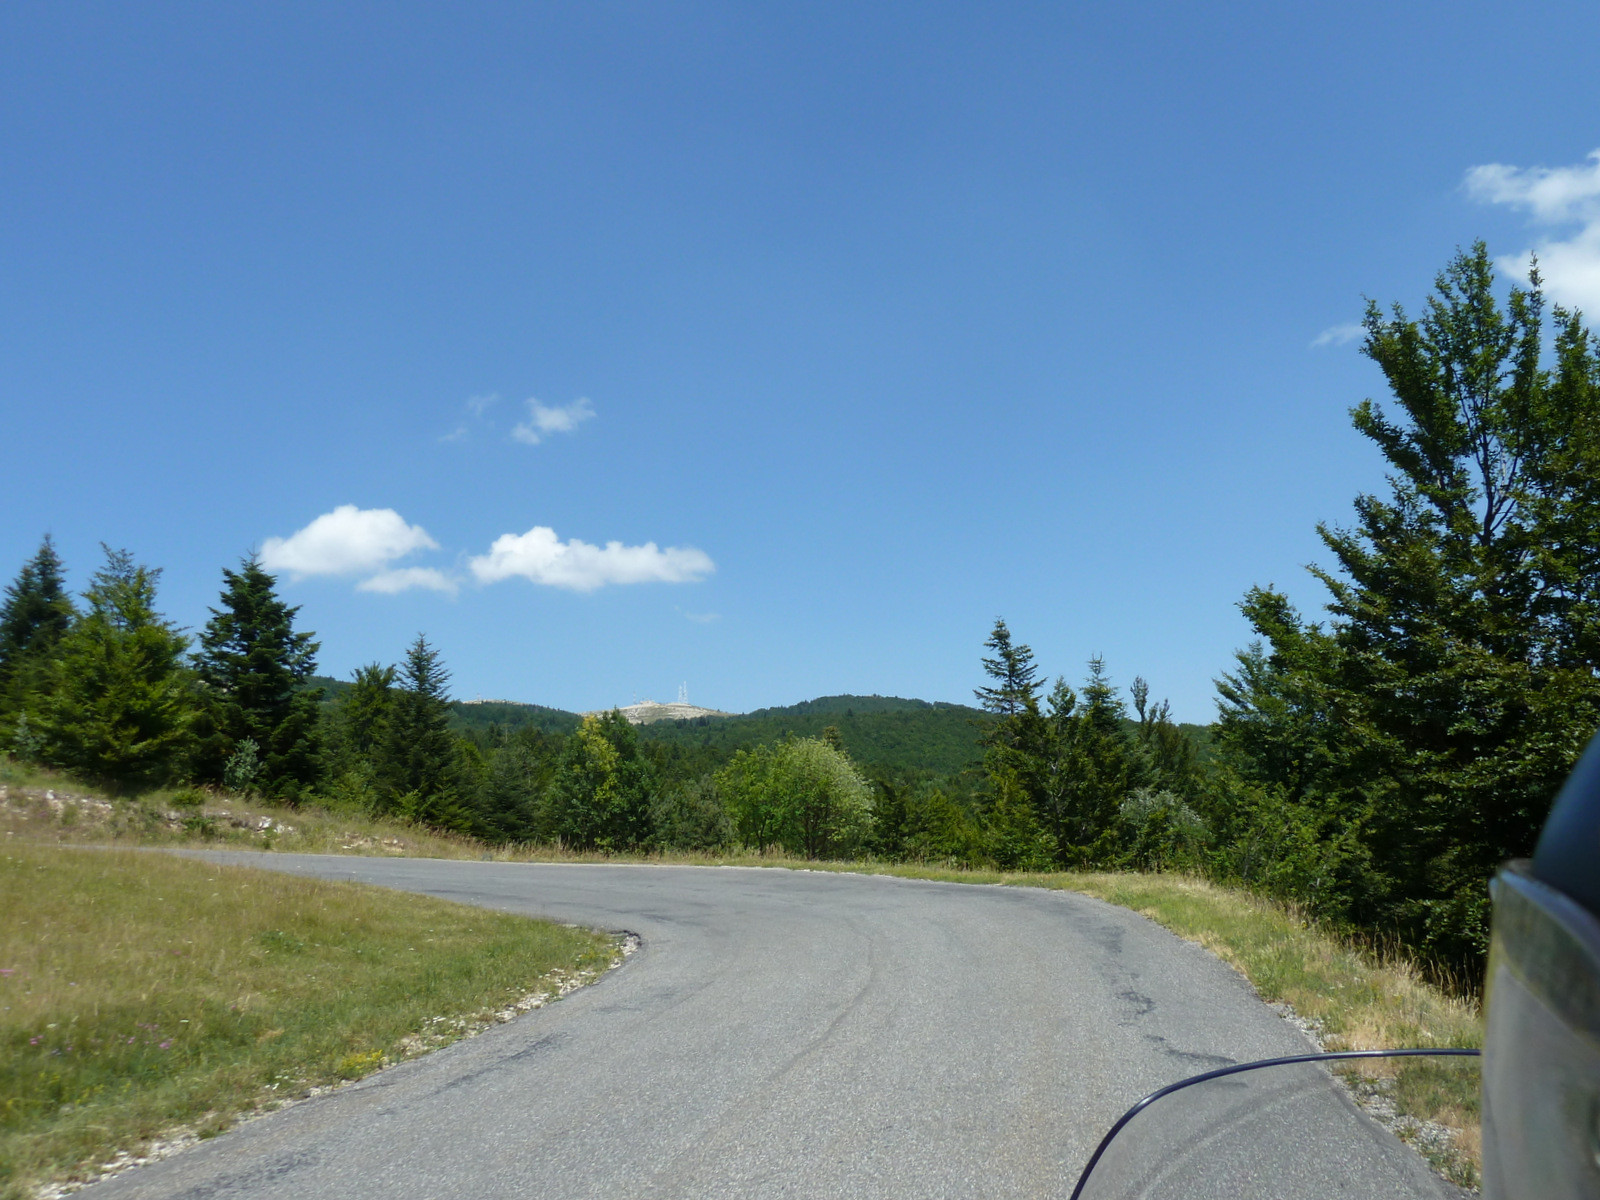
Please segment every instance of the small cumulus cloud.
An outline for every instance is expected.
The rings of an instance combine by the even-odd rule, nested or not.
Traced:
[[[1469,168],[1462,183],[1468,195],[1479,201],[1528,211],[1534,225],[1567,232],[1567,236],[1547,236],[1522,253],[1501,258],[1498,264],[1505,270],[1525,276],[1531,258],[1536,255],[1546,291],[1558,304],[1583,310],[1591,319],[1600,314],[1600,150],[1594,150],[1585,163],[1560,167],[1519,167],[1495,162]]]
[[[1311,349],[1345,345],[1362,337],[1364,333],[1364,326],[1359,323],[1344,323],[1329,327],[1318,334],[1310,343]]]
[[[532,398],[527,401],[529,412],[528,419],[514,427],[511,435],[515,440],[531,445],[536,445],[552,434],[572,432],[581,423],[597,415],[588,398],[581,398],[568,405],[560,407],[549,407]]]
[[[505,534],[495,540],[487,554],[470,559],[469,567],[478,581],[487,584],[519,576],[538,584],[587,593],[605,585],[656,582],[681,583],[698,581],[715,570],[714,562],[703,551],[690,547],[659,547],[653,542],[631,547],[614,540],[601,547],[575,539],[562,542],[551,527],[536,526],[522,535]]]
[[[413,589],[424,589],[454,595],[458,592],[458,583],[443,572],[433,568],[415,567],[387,569],[357,584],[357,590],[386,594],[394,594]]]
[[[371,575],[387,571],[392,562],[418,551],[438,549],[438,545],[421,526],[408,524],[394,509],[360,509],[353,505],[342,505],[322,515],[288,537],[269,537],[263,542],[260,554],[262,564],[269,570],[287,572],[293,577]],[[372,590],[400,590],[379,587]]]
[[[465,404],[466,409],[473,417],[480,418],[501,399],[497,392],[469,397]]]
[[[709,624],[717,622],[721,619],[721,614],[717,613],[704,613],[682,612],[683,616],[690,621],[701,624]]]

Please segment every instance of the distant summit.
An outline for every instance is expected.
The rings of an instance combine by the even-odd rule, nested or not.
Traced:
[[[616,710],[632,725],[647,725],[660,722],[693,719],[704,717],[722,718],[738,715],[679,702],[661,703],[648,699],[633,705],[620,707]],[[612,710],[604,710],[600,713],[583,715],[601,715]]]
[[[739,715],[697,706],[688,703],[687,684],[680,686],[677,699],[673,702],[663,703],[648,699],[616,710],[632,725],[648,725],[661,722],[689,720],[714,717],[721,718]],[[612,710],[608,709],[597,713],[586,713],[581,715],[601,715]]]

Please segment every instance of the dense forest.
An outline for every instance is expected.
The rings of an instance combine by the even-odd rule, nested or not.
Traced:
[[[881,697],[832,697],[746,715],[632,727],[617,713],[583,716],[534,705],[451,701],[447,665],[421,634],[393,664],[369,663],[342,681],[316,675],[319,645],[254,556],[222,572],[218,604],[192,640],[157,609],[158,571],[111,547],[77,599],[48,536],[6,591],[0,610],[0,752],[57,768],[124,794],[179,784],[403,818],[497,842],[530,841],[609,851],[745,846],[809,857],[916,859],[1027,870],[1073,867],[1191,870],[1292,900],[1331,922],[1394,936],[1432,960],[1474,972],[1486,945],[1487,879],[1500,860],[1529,852],[1552,798],[1600,719],[1600,345],[1575,312],[1545,311],[1537,280],[1497,301],[1492,266],[1481,243],[1448,264],[1419,319],[1369,305],[1363,349],[1387,378],[1395,409],[1364,401],[1351,416],[1389,464],[1389,494],[1357,496],[1354,525],[1318,527],[1334,565],[1312,571],[1329,596],[1323,621],[1303,619],[1283,593],[1256,587],[1240,603],[1256,637],[1218,678],[1218,721],[1208,728],[1178,725],[1141,677],[1120,688],[1098,658],[1073,682],[1048,678],[1002,618],[987,632],[975,707]]]

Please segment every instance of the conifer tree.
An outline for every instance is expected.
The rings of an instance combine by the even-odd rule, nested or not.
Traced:
[[[157,570],[136,564],[128,552],[105,547],[106,562],[84,594],[87,610],[62,639],[52,674],[51,694],[41,724],[49,761],[109,787],[131,790],[165,783],[180,777],[192,739],[192,727],[198,714],[195,679],[183,660],[189,640],[154,609]]]
[[[1391,412],[1368,400],[1352,410],[1353,425],[1376,444],[1389,465],[1390,494],[1357,496],[1353,528],[1318,527],[1337,567],[1314,572],[1332,593],[1327,627],[1303,624],[1282,594],[1254,589],[1242,606],[1263,642],[1240,656],[1239,673],[1223,678],[1219,741],[1239,776],[1282,791],[1320,830],[1319,841],[1349,847],[1342,867],[1361,891],[1350,912],[1358,920],[1397,929],[1413,944],[1465,965],[1487,944],[1487,878],[1500,860],[1529,852],[1553,795],[1600,719],[1600,345],[1576,313],[1555,308],[1554,366],[1542,366],[1544,304],[1537,277],[1499,302],[1488,249],[1480,242],[1446,266],[1419,321],[1369,305],[1363,352],[1381,368],[1397,406]]]
[[[423,634],[408,649],[390,705],[387,735],[377,771],[386,807],[412,819],[447,828],[462,828],[468,819],[461,805],[455,741],[448,727],[448,684],[450,675]]]
[[[1195,745],[1173,721],[1169,702],[1165,700],[1152,704],[1149,699],[1148,683],[1141,677],[1136,677],[1129,689],[1135,707],[1138,747],[1144,760],[1139,773],[1150,776],[1149,786],[1168,791],[1185,800],[1193,800],[1199,794],[1203,778]]]
[[[267,794],[295,801],[316,783],[320,770],[317,690],[308,687],[318,647],[311,634],[293,630],[298,608],[286,605],[276,594],[274,579],[252,554],[242,560],[238,571],[224,569],[222,598],[201,635],[196,667],[210,702],[196,762],[201,777],[220,781],[225,765],[246,740],[255,742],[260,759],[254,785]]]
[[[1091,658],[1081,700],[1059,680],[1052,695],[1048,745],[1050,758],[1049,783],[1043,808],[1063,865],[1083,865],[1108,861],[1115,851],[1116,820],[1119,808],[1132,789],[1145,782],[1124,725],[1125,709],[1105,670],[1102,658]]]
[[[479,787],[473,816],[477,834],[491,841],[527,841],[537,837],[538,763],[526,744],[520,741],[509,740],[488,754],[485,776]]]
[[[995,683],[975,690],[975,696],[985,710],[1003,717],[1014,716],[1025,708],[1030,700],[1037,702],[1038,673],[1030,647],[1020,644],[1014,645],[1008,628],[1003,618],[997,618],[989,639],[983,644],[995,654],[982,660],[985,672]]]
[[[336,772],[356,769],[363,764],[374,769],[387,743],[396,674],[396,667],[374,662],[361,666],[353,673],[350,687],[338,695],[332,707],[329,738]]]
[[[25,742],[31,743],[29,709],[34,709],[31,721],[36,724],[39,706],[60,641],[69,628],[75,613],[65,587],[63,566],[47,533],[36,555],[25,564],[15,581],[7,587],[0,608],[0,744],[24,754],[34,748],[30,745],[18,745],[16,734],[19,721]]]

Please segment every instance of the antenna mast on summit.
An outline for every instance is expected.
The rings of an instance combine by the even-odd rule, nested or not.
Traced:
[[[678,693],[678,704],[689,705],[688,697],[687,686],[685,681],[680,686]]]

